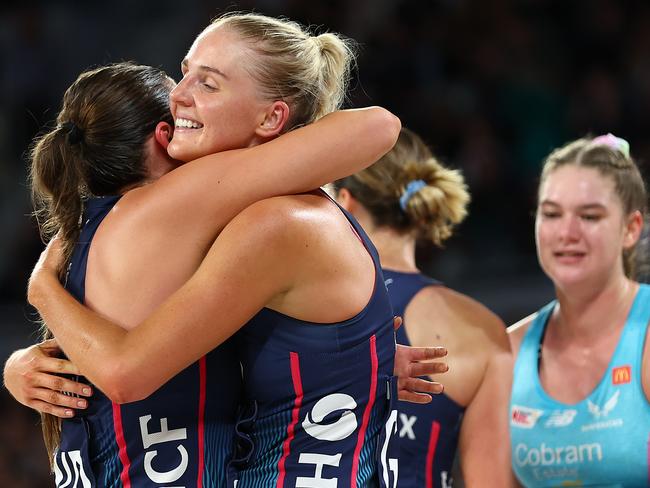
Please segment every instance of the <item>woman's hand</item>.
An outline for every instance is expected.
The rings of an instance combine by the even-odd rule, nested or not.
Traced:
[[[58,358],[61,352],[54,338],[15,352],[11,355],[5,364],[3,375],[5,387],[17,401],[42,413],[46,413],[63,418],[69,418],[74,416],[74,409],[86,409],[88,401],[82,397],[88,397],[92,395],[92,390],[90,386],[59,376],[63,374],[76,375],[80,374],[75,365],[68,360]]]
[[[443,392],[444,388],[441,383],[420,378],[424,376],[443,373],[449,370],[446,363],[432,361],[447,356],[447,350],[443,347],[414,347],[397,344],[394,365],[394,375],[398,377],[398,396],[399,400],[422,404],[429,403],[432,399],[430,394],[438,394]],[[400,317],[395,317],[394,324],[396,331],[402,322]]]

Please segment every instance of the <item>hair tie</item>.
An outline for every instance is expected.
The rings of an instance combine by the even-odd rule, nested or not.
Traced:
[[[406,211],[407,204],[414,194],[427,185],[425,181],[421,179],[417,179],[409,182],[406,186],[404,191],[401,196],[399,200],[400,206],[403,211]]]
[[[624,139],[617,137],[610,133],[599,136],[592,140],[592,144],[604,145],[614,150],[621,152],[626,158],[630,158],[630,146],[628,142]]]
[[[73,145],[77,144],[83,140],[84,133],[83,130],[78,127],[73,121],[68,121],[61,124],[61,128],[66,131],[67,135],[67,140],[70,145]]]

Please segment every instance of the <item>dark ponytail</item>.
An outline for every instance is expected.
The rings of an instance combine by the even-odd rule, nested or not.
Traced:
[[[89,197],[121,194],[125,189],[142,183],[148,176],[145,145],[160,120],[173,124],[167,99],[175,83],[162,71],[155,68],[127,63],[119,63],[90,70],[81,74],[65,93],[55,127],[37,138],[30,149],[30,179],[34,211],[43,240],[47,242],[56,232],[60,236],[65,255],[64,266],[59,272],[61,279],[80,233],[84,199]],[[42,417],[43,435],[51,463],[60,438],[60,419],[44,413]],[[43,338],[51,338],[51,333],[43,326]]]

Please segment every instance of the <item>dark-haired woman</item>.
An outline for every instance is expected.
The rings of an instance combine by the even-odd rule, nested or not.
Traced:
[[[289,177],[269,163],[283,156],[285,168],[304,172],[304,167],[337,157],[338,150],[351,151],[336,166],[367,164],[392,145],[399,122],[381,109],[332,115],[319,122],[317,145],[304,139],[312,127],[303,128],[263,145],[295,124],[301,125],[322,116],[340,103],[350,53],[335,35],[309,36],[292,23],[251,15],[233,15],[217,21],[197,38],[182,65],[184,77],[171,96],[176,132],[167,150],[178,159],[195,158],[209,152],[239,147],[250,148],[209,159],[210,167],[222,176],[210,179],[193,169],[198,163],[187,164],[151,184],[127,192],[100,223],[88,251],[88,276],[76,279],[85,286],[85,303],[116,324],[75,321],[69,314],[48,313],[46,303],[40,303],[42,314],[64,349],[79,369],[114,401],[112,425],[124,428],[124,437],[116,430],[117,453],[112,453],[111,475],[105,478],[113,481],[118,472],[123,484],[137,476],[142,482],[175,483],[186,473],[197,482],[222,486],[226,456],[217,457],[206,442],[229,446],[227,428],[211,432],[202,418],[213,411],[210,402],[226,402],[229,413],[238,399],[232,382],[239,377],[237,362],[225,359],[226,368],[210,367],[208,352],[218,344],[221,354],[232,354],[231,344],[223,342],[271,297],[268,286],[285,286],[288,276],[263,272],[261,264],[256,269],[266,280],[246,272],[261,295],[246,287],[234,298],[236,279],[247,266],[268,258],[270,245],[257,250],[254,239],[224,233],[211,249],[219,265],[240,264],[239,269],[221,269],[206,273],[211,281],[223,275],[217,291],[211,286],[190,287],[193,304],[164,311],[168,325],[155,318],[155,328],[136,326],[195,270],[213,238],[241,201],[244,184],[258,186],[252,199]],[[303,266],[301,254],[289,253],[292,265],[282,266],[283,271],[305,270],[298,290],[326,297],[322,290],[333,290],[328,303],[300,299],[307,307],[295,309],[297,301],[275,306],[306,321],[334,321],[351,315],[368,300],[376,276],[371,259],[359,259],[359,240],[351,239],[347,220],[320,195],[304,195],[259,203],[245,215],[257,214],[256,224],[249,227],[261,238],[274,238],[273,229],[292,229],[281,234],[312,239],[311,226],[328,221],[333,231],[342,233],[342,247],[328,250],[342,263],[341,283],[355,282],[354,292],[330,286],[329,275],[312,266]],[[372,327],[382,330],[380,360],[364,379],[376,386],[376,415],[368,396],[359,400],[355,412],[368,412],[358,446],[374,446],[354,461],[352,448],[344,463],[356,463],[358,475],[348,472],[355,480],[375,476],[373,451],[386,406],[381,393],[387,386],[377,379],[392,371],[392,355],[387,325],[392,316],[379,296],[381,319],[356,329],[362,342]],[[174,423],[164,414],[165,401],[147,400],[157,408],[158,416],[124,404],[164,390],[159,388],[195,360],[196,393],[188,406],[199,413],[195,439],[189,439],[189,428]],[[247,66],[279,66],[291,56],[300,58],[292,68],[279,70],[294,91],[272,92],[283,84],[269,69],[250,73]],[[336,136],[335,146],[327,130],[341,132],[340,118],[348,119],[356,135]],[[299,475],[287,454],[281,466],[295,477]],[[114,333],[138,346],[114,347]],[[264,37],[264,41],[252,42],[256,35],[266,33],[275,28],[283,35]],[[310,289],[302,280],[307,280],[316,272],[318,287]],[[299,70],[300,65],[317,63],[323,71]],[[262,162],[263,168],[245,167],[249,159]],[[267,45],[273,42],[286,43],[286,52]],[[242,63],[251,56],[257,56],[259,63]],[[170,193],[172,183],[178,181],[178,194]],[[220,381],[228,383],[221,393],[217,387]],[[52,304],[55,309],[65,303],[65,298]],[[208,258],[202,269],[214,263],[214,258]],[[272,58],[264,50],[266,45],[274,52]],[[132,463],[132,452],[142,461]],[[294,217],[309,217],[300,224]],[[222,208],[209,206],[218,200]],[[188,175],[201,179],[192,183]],[[309,252],[319,253],[315,244]],[[247,258],[236,259],[242,251]],[[273,264],[282,263],[277,255]]]

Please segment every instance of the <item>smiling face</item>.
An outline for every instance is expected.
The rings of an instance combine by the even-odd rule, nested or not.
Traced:
[[[634,218],[625,215],[612,178],[604,176],[596,169],[567,164],[549,173],[541,185],[536,220],[536,240],[538,256],[541,266],[557,287],[562,288],[580,283],[593,285],[604,282],[616,275],[623,275],[622,250],[634,245],[638,237],[640,214]]]
[[[260,97],[256,85],[244,68],[245,64],[255,62],[251,50],[236,34],[226,28],[211,26],[199,35],[191,47],[182,63],[183,78],[172,92],[170,99],[170,108],[175,121],[175,131],[168,148],[171,157],[184,161],[189,161],[205,155],[230,149],[249,147],[261,142],[256,131],[263,124],[269,103]]]

